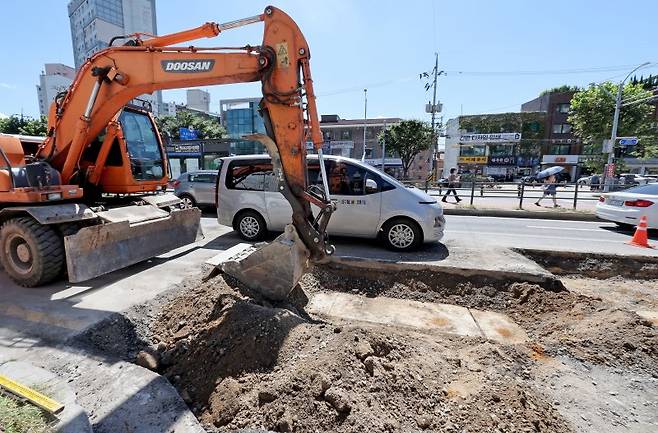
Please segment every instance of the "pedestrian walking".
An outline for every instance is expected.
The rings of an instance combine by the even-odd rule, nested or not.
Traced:
[[[459,177],[457,174],[457,168],[450,168],[450,174],[448,178],[448,188],[441,202],[447,202],[448,195],[452,192],[454,194],[457,204],[461,201],[457,193],[456,188],[459,182]]]
[[[556,177],[552,175],[545,179],[543,187],[543,193],[541,197],[534,204],[541,207],[540,203],[542,199],[548,196],[552,198],[553,203],[553,207],[557,208],[559,206],[556,201],[556,192],[557,188]]]

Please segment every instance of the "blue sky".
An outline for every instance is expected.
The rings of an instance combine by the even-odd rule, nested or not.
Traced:
[[[310,44],[312,56],[311,62],[320,113],[336,113],[345,118],[363,117],[363,88],[368,88],[368,117],[395,117],[428,119],[423,106],[431,97],[417,76],[420,72],[432,70],[435,50],[439,52],[440,68],[448,72],[439,79],[438,95],[444,106],[445,120],[459,115],[489,112],[518,111],[521,103],[533,98],[544,89],[563,84],[583,85],[608,79],[618,80],[635,66],[646,61],[655,62],[642,72],[658,74],[658,50],[655,26],[656,0],[625,2],[606,0],[564,1],[492,0],[409,0],[405,1],[379,0],[346,1],[273,0],[273,4],[289,13],[298,23]],[[3,23],[0,27],[0,113],[38,115],[36,86],[43,62],[73,63],[68,15],[65,0],[23,0],[3,3]],[[208,21],[224,22],[261,13],[268,1],[157,0],[157,21],[160,34],[191,28]],[[262,32],[259,24],[221,34],[216,41],[199,41],[198,46],[259,44]],[[259,84],[210,87],[212,110],[218,111],[220,98],[259,96]],[[184,91],[167,91],[163,99],[184,102]]]

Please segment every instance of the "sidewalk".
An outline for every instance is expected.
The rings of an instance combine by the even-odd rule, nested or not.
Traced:
[[[535,205],[536,197],[526,197],[523,201],[523,209],[519,209],[519,198],[514,196],[506,197],[490,197],[477,195],[473,197],[473,205],[470,205],[470,194],[459,195],[462,200],[459,204],[455,203],[454,196],[450,196],[447,202],[440,202],[446,215],[492,216],[497,217],[526,218],[566,220],[596,221],[595,210],[597,201],[591,200],[579,200],[577,210],[573,210],[573,197],[561,199],[558,195],[558,208],[553,208],[552,199],[543,199],[540,206]],[[431,191],[427,192],[438,200],[442,200],[437,191]]]

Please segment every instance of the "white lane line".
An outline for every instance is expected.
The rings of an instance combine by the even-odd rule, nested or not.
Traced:
[[[548,221],[546,219],[536,218],[530,218],[498,217],[490,216],[468,215],[454,215],[446,214],[445,216],[449,219],[455,218],[456,219],[483,219],[506,220],[513,224],[520,222],[535,222],[539,223]],[[585,224],[602,226],[609,227],[614,227],[616,224],[602,221],[589,221],[567,220],[552,220],[562,222],[566,224]]]
[[[563,237],[529,234],[518,234],[506,232],[487,232],[464,230],[455,230],[447,228],[445,233],[464,233],[472,235],[477,235],[500,236],[504,237],[511,236],[526,238],[537,238],[557,240],[582,241],[585,242],[596,242],[619,243],[623,243],[622,239],[615,240],[607,239],[585,238]]]
[[[551,226],[542,226],[528,225],[527,228],[549,229],[560,230],[584,231],[586,231],[600,232],[601,230],[602,229],[584,228],[573,228],[569,227]]]

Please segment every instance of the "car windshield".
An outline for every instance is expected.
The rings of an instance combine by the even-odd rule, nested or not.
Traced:
[[[635,187],[622,191],[625,193],[646,194],[649,195],[658,195],[658,183],[654,183],[656,184],[649,184]]]

